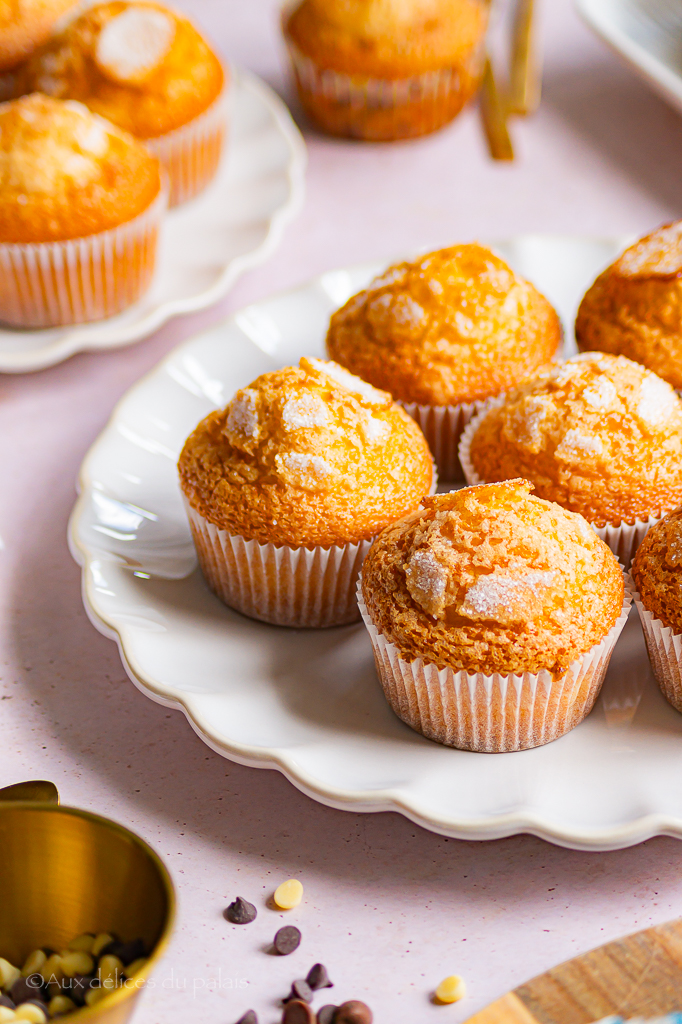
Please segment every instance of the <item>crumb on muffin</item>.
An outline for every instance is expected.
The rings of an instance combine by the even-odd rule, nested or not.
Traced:
[[[262,375],[248,387],[238,391],[227,407],[206,417],[189,437],[178,462],[182,488],[192,507],[218,528],[263,543],[309,546],[355,543],[372,537],[388,524],[415,508],[431,487],[433,471],[432,457],[417,425],[390,397],[331,362],[302,358],[299,367],[289,367]]]
[[[638,550],[633,561],[631,572],[645,608],[676,633],[682,633],[682,508],[677,508],[649,530]]]
[[[682,403],[668,383],[635,362],[604,353],[585,353],[556,366],[507,395],[476,421],[470,443],[470,460],[480,481],[494,481],[522,476],[533,481],[537,495],[583,515],[593,526],[617,525],[662,514],[682,502]]]
[[[549,671],[555,679],[562,676],[573,661],[602,641],[620,615],[624,592],[623,575],[612,553],[581,516],[532,495],[532,484],[522,479],[479,486],[424,499],[422,508],[389,527],[375,540],[363,565],[362,596],[375,627],[396,645],[405,661],[420,658],[439,667],[489,674]]]
[[[598,350],[623,355],[642,364],[659,375],[677,389],[682,389],[682,220],[664,226],[634,243],[609,267],[600,275],[586,293],[579,308],[576,323],[576,337],[580,350]]]
[[[332,316],[327,337],[328,356],[376,386],[390,392],[396,400],[441,406],[482,399],[508,389],[538,371],[554,357],[561,342],[561,325],[552,305],[528,282],[521,278],[499,257],[480,244],[467,244],[433,252],[416,260],[391,266]]]
[[[158,194],[161,186],[158,162],[139,142],[76,102],[59,100],[36,93],[0,105],[0,243],[48,242],[82,237],[106,230],[131,220],[150,206]]]

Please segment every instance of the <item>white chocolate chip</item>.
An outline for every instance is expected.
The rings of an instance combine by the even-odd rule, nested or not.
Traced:
[[[103,28],[98,37],[95,54],[96,62],[103,73],[115,81],[123,83],[133,83],[143,81],[169,52],[175,33],[175,25],[172,17],[162,11],[151,8],[131,6],[120,14],[111,19]]]

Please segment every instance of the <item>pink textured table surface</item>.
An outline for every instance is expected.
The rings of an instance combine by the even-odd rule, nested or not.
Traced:
[[[682,123],[581,26],[567,0],[550,0],[545,20],[547,68],[544,104],[536,119],[514,127],[521,158],[512,166],[494,166],[486,157],[475,110],[435,138],[388,147],[363,146],[307,135],[310,155],[307,205],[270,263],[248,275],[216,309],[173,322],[147,341],[112,354],[82,356],[37,375],[0,379],[0,608],[0,785],[38,776],[54,780],[66,802],[95,810],[132,826],[160,852],[179,887],[180,913],[174,941],[136,1015],[142,1022],[230,1024],[252,1005],[266,1024],[280,1020],[275,1001],[317,959],[326,963],[335,982],[333,1001],[358,996],[373,1005],[377,1024],[459,1021],[522,980],[603,941],[682,913],[682,845],[662,838],[623,852],[589,855],[565,851],[528,837],[472,845],[431,835],[393,814],[365,816],[329,810],[304,797],[278,774],[235,766],[207,749],[180,716],[146,700],[125,677],[115,646],[91,628],[81,606],[78,570],[67,553],[65,533],[79,463],[121,394],[177,343],[242,305],[335,266],[477,236],[498,237],[527,231],[605,234],[635,233],[682,212]],[[231,60],[257,71],[289,99],[272,0],[184,0],[186,5]],[[265,908],[264,900],[278,882],[295,874],[306,885],[305,903],[286,920],[301,926],[305,939],[298,953],[278,960],[263,951],[283,917]],[[463,974],[470,995],[454,1007],[433,1007],[427,996],[443,975]],[[256,924],[239,930],[222,920],[221,909],[238,893],[259,904]]]

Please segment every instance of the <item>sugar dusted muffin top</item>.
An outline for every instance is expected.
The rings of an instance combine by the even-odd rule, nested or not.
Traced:
[[[460,63],[483,37],[487,23],[487,5],[479,0],[346,0],[303,0],[287,18],[287,33],[301,51],[322,66],[343,73],[392,78],[408,77]]]
[[[400,401],[439,405],[469,402],[499,393],[528,377],[553,358],[561,342],[561,325],[553,308],[532,285],[520,277],[499,257],[479,244],[457,245],[390,268],[332,316],[326,343],[330,357]]]
[[[0,242],[45,242],[81,237],[111,228],[134,218],[152,203],[160,189],[159,162],[139,143],[78,103],[60,101],[37,93],[0,105]]]
[[[494,481],[522,476],[533,481],[537,495],[584,515],[594,526],[615,525],[660,514],[682,502],[682,404],[668,383],[629,359],[600,353],[584,353],[550,369],[535,380],[507,394],[502,404],[490,409],[472,435],[470,453],[472,466],[482,481]]]
[[[423,435],[412,419],[383,392],[378,391],[331,362],[303,358],[298,368],[290,367],[262,375],[247,388],[238,391],[227,407],[206,417],[187,440],[179,460],[180,484],[192,507],[217,527],[258,542],[303,546],[355,543],[372,537],[391,522],[417,507],[432,485],[433,463]]]
[[[420,658],[437,666],[487,674],[549,671],[556,679],[564,674],[570,663],[603,639],[621,613],[624,588],[622,574],[613,555],[582,517],[530,494],[533,485],[521,479],[474,487],[424,499],[423,507],[385,530],[373,544],[362,568],[362,593],[375,627],[396,645],[406,661]]]
[[[632,564],[631,573],[646,609],[676,633],[682,633],[682,508],[677,508],[651,529],[638,549]]]
[[[211,105],[223,88],[224,73],[221,63],[188,19],[156,3],[112,0],[88,9],[28,60],[18,74],[18,89],[22,92],[40,91],[52,96],[77,100],[138,138],[155,138],[174,130],[194,119]]]
[[[659,375],[677,389],[682,389],[682,220],[659,228],[631,246],[597,278],[582,300],[576,322],[576,337],[581,350],[598,350],[623,355],[642,364]]]

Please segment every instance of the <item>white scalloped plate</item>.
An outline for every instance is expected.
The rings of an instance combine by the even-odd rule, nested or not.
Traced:
[[[658,834],[682,835],[682,718],[662,698],[650,673],[638,620],[633,616],[619,642],[599,706],[579,728],[553,744],[526,752],[494,756],[452,750],[425,740],[400,722],[387,707],[375,676],[370,643],[362,625],[323,631],[295,631],[263,625],[227,610],[207,589],[198,570],[176,479],[175,462],[186,435],[204,415],[261,372],[298,361],[300,354],[321,354],[329,314],[382,268],[372,265],[329,273],[298,289],[244,309],[233,318],[181,346],[127,394],[83,463],[79,497],[70,526],[71,551],[82,567],[86,611],[97,628],[117,642],[129,676],[144,693],[166,706],[182,709],[197,732],[216,751],[243,764],[280,769],[298,788],[327,805],[359,811],[396,810],[428,829],[459,838],[488,839],[528,831],[558,844],[581,849],[619,849]],[[496,248],[552,298],[567,325],[572,322],[579,297],[592,278],[620,249],[621,242],[525,236]]]
[[[220,300],[243,272],[265,261],[280,242],[285,225],[298,213],[303,201],[306,158],[305,144],[284,103],[258,77],[234,69],[230,100],[230,128],[225,157],[213,182],[200,196],[170,211],[162,229],[157,271],[151,288],[139,302],[122,314],[96,323],[34,331],[0,330],[0,372],[32,372],[55,364],[81,351],[111,349],[144,339],[172,317],[202,309]]]

